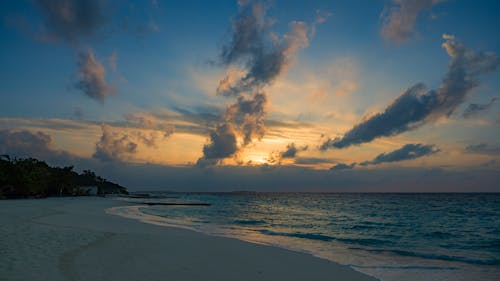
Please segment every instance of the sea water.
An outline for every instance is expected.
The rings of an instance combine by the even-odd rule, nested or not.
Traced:
[[[302,252],[350,266],[354,269],[386,281],[419,280],[500,280],[500,194],[405,194],[287,193],[245,193],[200,193],[168,194],[169,199],[160,197],[166,194],[156,193],[160,198],[144,199],[139,201],[170,202],[199,202],[212,204],[208,206],[144,206],[116,207],[113,212],[122,215],[137,218],[149,223],[186,228],[213,235],[231,237],[251,242],[280,247]]]

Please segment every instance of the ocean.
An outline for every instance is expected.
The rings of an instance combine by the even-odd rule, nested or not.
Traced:
[[[241,192],[235,193],[154,193],[159,198],[143,199],[123,199],[133,202],[173,202],[210,203],[210,206],[155,206],[135,205],[114,208],[108,212],[156,224],[185,228],[208,234],[235,238],[250,242],[274,246],[307,253],[342,264],[385,281],[462,280],[500,280],[500,194],[438,194],[310,193],[264,193]]]

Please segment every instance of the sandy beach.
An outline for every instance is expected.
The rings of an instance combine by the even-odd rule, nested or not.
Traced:
[[[10,200],[0,201],[0,271],[0,280],[158,280],[215,280],[219,281],[232,280],[371,280],[375,279],[357,272],[348,267],[305,254],[272,247],[248,243],[234,239],[205,235],[188,230],[152,225],[108,214],[103,210],[126,203],[104,198],[55,198],[36,200]]]

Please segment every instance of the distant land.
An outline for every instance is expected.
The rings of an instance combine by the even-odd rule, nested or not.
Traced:
[[[54,196],[82,196],[93,195],[116,194],[128,194],[127,188],[107,180],[97,175],[92,170],[85,170],[80,174],[72,170],[75,166],[57,167],[51,167],[46,162],[33,158],[15,158],[11,159],[8,155],[0,155],[0,199],[23,198],[42,198]]]

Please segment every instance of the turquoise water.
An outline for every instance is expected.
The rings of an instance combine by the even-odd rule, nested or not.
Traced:
[[[156,202],[210,202],[212,206],[154,206],[130,208],[121,212],[131,215],[133,209],[149,216],[151,222],[188,228],[209,234],[232,237],[251,242],[277,246],[303,252],[351,266],[355,269],[385,280],[500,280],[500,194],[340,194],[296,193],[189,193],[185,194],[168,194],[179,198],[147,199]]]

